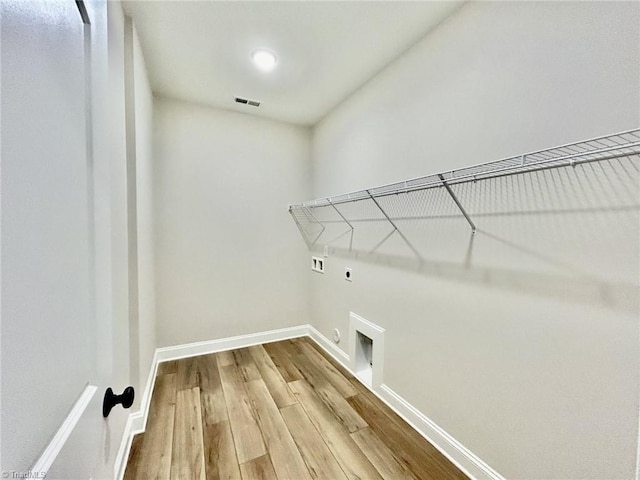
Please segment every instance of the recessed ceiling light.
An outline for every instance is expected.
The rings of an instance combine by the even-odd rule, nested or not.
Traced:
[[[267,72],[272,70],[275,66],[277,62],[276,55],[268,50],[261,49],[255,51],[252,55],[253,63],[261,70]]]

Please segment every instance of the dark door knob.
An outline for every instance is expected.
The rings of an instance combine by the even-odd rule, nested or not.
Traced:
[[[133,403],[135,394],[134,389],[131,385],[125,389],[121,395],[114,394],[112,388],[107,388],[104,396],[103,405],[103,417],[107,417],[114,406],[118,404],[122,404],[123,408],[127,409],[130,408]]]

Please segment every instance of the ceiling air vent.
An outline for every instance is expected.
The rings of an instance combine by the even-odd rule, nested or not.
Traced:
[[[238,103],[244,104],[256,107],[259,107],[261,102],[253,100],[246,99],[241,97],[235,97],[235,102]]]

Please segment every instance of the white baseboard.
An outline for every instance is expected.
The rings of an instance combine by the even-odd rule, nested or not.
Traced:
[[[297,326],[274,330],[214,340],[174,346],[158,348],[156,351],[158,362],[162,362],[229,350],[294,338],[300,337],[308,335],[308,325]]]
[[[116,459],[115,470],[115,478],[121,480],[124,474],[133,436],[145,430],[149,405],[158,364],[162,362],[256,345],[305,336],[309,337],[313,340],[348,371],[353,373],[350,367],[350,357],[333,342],[328,339],[310,324],[288,328],[203,342],[159,348],[155,352],[139,411],[131,414],[127,422],[122,442]],[[385,384],[383,384],[374,390],[365,385],[374,394],[401,417],[468,476],[473,480],[506,480],[502,476]]]
[[[40,473],[47,472],[76,426],[97,390],[97,386],[87,385],[80,395],[62,424],[39,458],[31,468],[29,472]]]
[[[373,389],[362,383],[367,388],[401,417],[469,477],[474,480],[505,480],[503,476],[489,466],[464,446],[385,384]],[[350,356],[344,352],[312,326],[309,326],[309,336],[330,355],[357,378],[351,367]]]
[[[479,458],[463,445],[409,403],[385,384],[382,384],[374,393],[425,438],[467,475],[473,479],[505,480],[505,478]]]

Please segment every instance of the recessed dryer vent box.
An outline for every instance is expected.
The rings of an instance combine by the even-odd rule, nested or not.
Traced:
[[[351,311],[349,324],[350,354],[351,368],[359,379],[368,386],[375,389],[381,385],[383,381],[382,377],[384,360],[384,336],[385,330],[379,326],[368,321]]]

